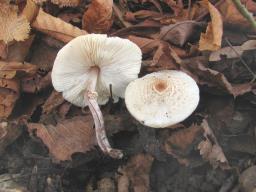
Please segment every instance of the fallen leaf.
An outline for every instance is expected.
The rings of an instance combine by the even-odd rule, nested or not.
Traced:
[[[204,119],[201,125],[204,130],[204,134],[205,140],[201,141],[198,146],[198,148],[200,151],[200,153],[205,160],[209,161],[210,164],[215,168],[219,167],[222,169],[230,169],[230,167],[228,161],[225,156],[220,145],[219,145],[217,140],[208,124],[209,123],[205,120]]]
[[[21,135],[22,131],[22,123],[15,120],[11,120],[13,121],[2,121],[0,124],[0,154],[2,154],[6,148],[6,147],[12,143]]]
[[[79,5],[80,1],[81,0],[51,0],[52,3],[56,4],[60,7],[75,7]]]
[[[0,79],[0,120],[3,119],[5,119],[10,116],[17,100],[19,98],[20,90],[19,84],[17,80],[4,79]]]
[[[42,107],[43,111],[44,114],[48,114],[54,110],[56,108],[61,105],[65,101],[62,95],[63,94],[54,90],[46,101]]]
[[[229,26],[237,30],[237,29],[242,30],[248,31],[252,30],[252,28],[250,22],[238,11],[236,7],[232,1],[233,0],[226,0],[221,4],[222,5],[218,7],[223,18],[223,19],[225,26]]]
[[[28,36],[30,29],[29,23],[26,18],[22,15],[17,15],[18,10],[17,6],[7,4],[3,3],[0,3],[0,32],[1,30],[0,36],[0,40],[3,40],[6,44],[12,40],[21,41],[22,41],[29,37]]]
[[[124,18],[126,21],[135,22],[139,22],[141,20],[151,18],[157,18],[161,16],[161,14],[159,12],[147,10],[140,10],[136,12],[126,12],[124,16]]]
[[[217,50],[221,47],[223,31],[223,24],[222,17],[220,13],[211,3],[207,1],[207,3],[211,18],[211,22],[209,23],[208,24],[206,31],[206,33],[201,33],[201,36],[199,42],[199,50],[203,51],[204,50],[208,50],[213,51]]]
[[[176,45],[181,46],[182,46],[188,41],[192,38],[199,38],[199,36],[197,37],[198,32],[202,30],[201,29],[203,25],[203,23],[192,21],[187,20],[189,21],[185,21],[174,24],[169,25],[161,28],[159,37],[160,39],[168,41]]]
[[[256,166],[254,165],[246,169],[241,173],[240,172],[239,179],[239,191],[244,192],[255,192],[256,178]]]
[[[147,54],[151,52],[159,46],[159,41],[156,41],[156,40],[143,37],[133,36],[135,35],[130,35],[129,34],[128,39],[139,46],[142,51],[143,54]]]
[[[57,39],[66,43],[78,36],[87,34],[87,32],[76,27],[60,19],[50,15],[45,12],[41,9],[40,8],[38,15],[35,20],[32,24],[32,27]]]
[[[250,12],[255,13],[256,13],[256,2],[255,2],[252,0],[241,0],[241,3],[244,4],[244,5]]]
[[[92,1],[87,10],[84,14],[83,17],[82,28],[89,32],[90,33],[104,33],[108,32],[113,23],[112,18],[112,12],[113,0],[92,0]]]
[[[249,83],[235,84],[230,83],[223,73],[217,71],[209,68],[207,62],[204,58],[195,57],[194,59],[192,58],[187,59],[189,60],[183,60],[182,66],[182,70],[183,70],[188,73],[196,80],[198,84],[202,85],[206,85],[209,89],[214,88],[212,91],[216,94],[220,94],[227,93],[232,95],[235,97],[249,92],[252,90],[253,84]]]
[[[2,59],[6,59],[7,57],[7,45],[2,41],[0,41],[0,58]]]
[[[47,75],[43,76],[42,76],[38,74],[33,75],[35,76],[30,77],[26,77],[21,79],[21,88],[23,92],[31,93],[35,93],[40,91],[52,85],[51,78],[51,73],[50,71]]]
[[[93,122],[90,116],[78,116],[71,119],[67,119],[60,122],[55,126],[53,125],[45,125],[38,123],[27,123],[28,131],[32,134],[35,130],[36,135],[41,139],[48,148],[50,153],[57,162],[61,161],[70,160],[73,153],[80,152],[84,153],[88,151],[93,149],[96,144],[95,132],[93,128]]]
[[[19,78],[17,77],[31,76],[37,73],[37,68],[35,65],[27,63],[11,62],[6,62],[0,61],[0,78],[11,79],[15,78],[13,77]]]
[[[31,35],[29,38],[23,41],[18,42],[14,42],[14,43],[9,45],[7,51],[8,49],[8,54],[6,58],[6,62],[7,61],[24,62],[26,57],[28,54],[30,50],[32,44],[34,40],[35,35]]]
[[[101,179],[97,182],[97,190],[100,192],[112,192],[116,191],[115,183],[111,178],[105,177]]]
[[[164,149],[168,154],[178,156],[176,155],[180,155],[178,153],[186,154],[190,147],[191,150],[191,146],[195,140],[195,139],[202,131],[202,127],[197,125],[192,125],[188,128],[184,128],[180,130],[178,130],[169,136],[168,137],[165,141],[164,144]]]
[[[181,13],[184,7],[183,6],[183,2],[181,0],[175,1],[177,0],[164,0],[165,3],[174,11],[174,15],[177,16]]]
[[[124,167],[118,169],[118,172],[121,173],[121,176],[118,176],[118,182],[117,180],[118,186],[118,192],[126,192],[131,191],[128,189],[132,189],[132,191],[137,192],[146,192],[150,191],[150,184],[149,177],[151,166],[153,162],[153,157],[147,154],[140,154],[133,156]]]
[[[238,58],[240,56],[245,52],[243,51],[254,50],[256,49],[256,40],[249,40],[245,42],[240,46],[224,47],[218,50],[211,53],[209,57],[209,61],[219,61],[224,57],[228,59],[234,58]]]
[[[24,15],[29,22],[32,23],[37,16],[40,7],[32,0],[27,0],[26,3],[26,5],[22,11],[22,15]]]
[[[13,191],[20,192],[29,192],[27,188],[26,187],[25,183],[18,183],[17,180],[25,176],[21,174],[11,174],[7,173],[5,174],[1,174],[0,177],[0,189],[4,192],[15,192]]]

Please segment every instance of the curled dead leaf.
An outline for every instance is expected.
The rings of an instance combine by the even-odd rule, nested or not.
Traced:
[[[51,94],[49,98],[47,99],[42,108],[43,108],[43,112],[44,114],[48,114],[57,107],[61,105],[65,101],[61,93],[54,90]]]
[[[96,144],[95,132],[93,128],[93,122],[91,118],[87,116],[88,117],[82,116],[78,116],[71,119],[67,119],[58,123],[56,126],[52,125],[45,125],[38,123],[28,123],[27,127],[29,132],[32,133],[34,129],[37,135],[44,143],[49,149],[50,154],[52,155],[57,162],[61,161],[70,160],[73,153],[80,152],[84,153],[88,151],[93,149]]]
[[[153,157],[147,154],[140,154],[133,156],[129,161],[125,167],[121,168],[119,168],[118,172],[122,174],[118,178],[118,192],[127,192],[131,190],[128,189],[134,189],[131,191],[137,192],[146,192],[150,191],[149,173],[150,173],[151,166],[153,162]]]
[[[0,79],[0,119],[6,119],[11,114],[17,100],[19,98],[20,88],[19,84],[17,80],[5,79]]]
[[[180,22],[175,24],[168,25],[161,28],[159,38],[168,41],[176,45],[181,46],[182,46],[193,37],[194,38],[198,38],[196,34],[198,34],[198,33],[204,25],[204,23],[202,23],[194,21],[187,20],[187,21]]]
[[[23,92],[34,93],[38,92],[52,85],[51,78],[51,74],[50,71],[47,75],[43,76],[39,75],[40,74],[36,74],[33,76],[29,77],[25,77],[21,79],[21,87]]]
[[[127,12],[124,16],[125,20],[128,21],[133,22],[137,22],[144,19],[153,18],[158,18],[162,15],[159,12],[147,10],[140,10],[136,12]]]
[[[57,39],[66,43],[70,41],[72,39],[78,36],[87,34],[87,32],[76,27],[60,19],[50,15],[45,12],[41,9],[40,8],[38,15],[35,20],[32,24],[32,27]]]
[[[199,42],[199,50],[203,51],[204,50],[208,50],[213,51],[217,50],[221,47],[223,31],[223,24],[222,17],[220,13],[211,3],[207,1],[208,9],[210,13],[211,18],[211,22],[209,23],[208,24],[206,31],[206,33],[202,33]]]
[[[178,159],[179,160],[180,159],[184,160],[181,158],[188,153],[191,148],[192,150],[193,143],[196,139],[197,136],[203,131],[201,126],[196,125],[192,125],[188,128],[186,128],[179,130],[178,130],[172,134],[165,140],[164,145],[164,149],[166,152],[166,153],[171,155]]]
[[[220,61],[221,59],[221,57],[225,56],[225,58],[229,59],[233,58],[237,58],[243,54],[245,52],[243,51],[254,50],[256,49],[256,40],[249,40],[245,42],[240,46],[224,47],[218,50],[211,53],[209,57],[209,61]]]
[[[20,136],[22,132],[21,123],[17,121],[13,120],[14,121],[10,121],[6,122],[7,121],[0,122],[0,155],[3,152],[6,147],[12,143]]]
[[[37,68],[36,66],[28,63],[10,62],[6,62],[0,61],[0,78],[11,79],[15,78],[13,77],[31,76],[35,74],[36,74]]]
[[[214,93],[216,94],[220,94],[227,93],[232,95],[235,97],[241,95],[242,95],[251,91],[253,87],[253,84],[249,83],[235,84],[230,83],[223,73],[219,72],[208,67],[207,61],[205,61],[205,58],[195,57],[185,61],[182,63],[182,70],[186,71],[187,72],[196,80],[198,84],[202,85],[206,85],[208,88],[213,89]]]
[[[60,7],[74,7],[79,5],[80,1],[81,0],[51,0],[52,3],[56,4]]]
[[[22,11],[22,16],[23,14],[30,23],[34,21],[34,20],[37,16],[39,10],[39,6],[32,0],[28,0],[26,1],[26,5],[25,7]]]
[[[112,12],[113,0],[92,0],[92,1],[87,11],[84,13],[83,18],[83,29],[84,29],[90,33],[105,33],[109,30],[112,25]]]
[[[205,159],[215,168],[219,167],[222,169],[230,169],[230,167],[228,161],[225,156],[220,145],[219,145],[217,140],[208,124],[209,123],[205,120],[204,119],[201,125],[204,130],[204,134],[205,140],[201,141],[198,146],[198,148],[200,151],[200,153],[204,159]]]
[[[251,24],[249,22],[237,9],[232,0],[225,0],[219,8],[221,14],[223,18],[224,24],[227,26],[233,27],[236,29],[238,29],[248,31],[252,30]],[[242,3],[244,2],[243,0]],[[250,6],[249,9],[250,11]]]
[[[0,36],[0,40],[2,40],[6,43],[7,43],[13,40],[20,41],[22,41],[29,37],[28,36],[30,30],[30,26],[28,21],[27,20],[23,15],[19,15],[17,14],[18,10],[17,6],[11,5],[4,3],[0,3],[0,32],[1,30]]]

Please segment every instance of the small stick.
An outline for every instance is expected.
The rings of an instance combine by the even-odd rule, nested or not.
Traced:
[[[92,114],[94,120],[95,126],[96,138],[99,146],[103,152],[107,154],[113,158],[115,158],[119,159],[123,157],[123,154],[121,150],[114,149],[110,146],[106,133],[105,129],[103,116],[99,106],[97,102],[97,92],[95,92],[95,89],[97,81],[99,70],[100,69],[95,67],[91,69],[89,76],[89,80],[87,90],[85,93],[85,100],[87,100],[89,108]]]

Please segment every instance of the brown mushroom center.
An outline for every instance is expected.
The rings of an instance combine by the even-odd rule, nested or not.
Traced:
[[[154,82],[153,89],[159,94],[161,94],[165,92],[165,91],[168,87],[168,82],[164,80],[160,79],[158,79]]]

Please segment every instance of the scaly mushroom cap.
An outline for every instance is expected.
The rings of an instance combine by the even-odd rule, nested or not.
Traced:
[[[125,102],[127,107],[129,111],[138,121],[147,126],[155,128],[162,128],[167,127],[180,122],[187,118],[196,108],[198,104],[199,100],[199,89],[195,81],[189,76],[185,73],[180,71],[170,70],[161,71],[149,74],[139,79],[137,79],[131,82],[126,89],[125,96]]]
[[[125,89],[129,82],[137,78],[141,67],[141,60],[142,54],[140,48],[135,44],[127,39],[123,39],[118,37],[107,37],[106,35],[98,34],[91,34],[77,37],[64,46],[58,53],[53,66],[52,75],[52,82],[55,89],[59,92],[63,92],[63,97],[70,102],[81,107],[87,106],[87,103],[84,98],[84,94],[87,87],[88,74],[91,67],[97,66],[100,70],[95,90],[98,94],[98,104],[104,104],[108,101],[110,94],[109,86],[112,85],[112,91],[115,103],[118,99],[118,97],[124,97]]]

